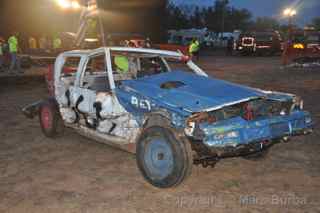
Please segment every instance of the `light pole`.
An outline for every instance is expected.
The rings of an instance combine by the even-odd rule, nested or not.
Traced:
[[[225,19],[226,7],[228,3],[228,0],[220,0],[221,8],[221,14],[222,12],[221,17],[221,28],[222,34],[221,36],[222,38],[225,30]]]
[[[291,37],[293,29],[293,17],[297,15],[297,11],[295,9],[291,8],[286,8],[283,12],[283,16],[288,18],[289,22],[289,29],[288,31],[289,37],[291,40]]]
[[[286,65],[287,65],[290,57],[290,50],[289,46],[292,44],[293,36],[293,18],[297,13],[296,9],[288,8],[283,11],[283,16],[286,18],[288,18],[289,25],[288,28],[288,33],[287,42],[286,42],[282,56],[283,64]]]

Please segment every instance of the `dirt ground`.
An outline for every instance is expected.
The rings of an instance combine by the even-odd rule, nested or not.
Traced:
[[[315,125],[315,132],[310,136],[293,138],[289,143],[279,144],[273,147],[267,158],[259,162],[246,160],[239,158],[222,160],[214,169],[194,166],[192,175],[183,185],[173,189],[161,190],[154,188],[145,182],[139,172],[133,155],[87,139],[69,130],[60,138],[53,140],[44,137],[39,127],[38,120],[27,120],[20,112],[21,107],[46,96],[46,90],[43,78],[34,76],[35,70],[27,70],[26,76],[14,77],[0,76],[0,212],[20,212],[41,213],[46,212],[61,213],[86,212],[90,213],[111,212],[162,212],[185,212],[262,213],[266,212],[277,213],[320,213],[320,144],[319,125]],[[208,56],[201,58],[199,64],[212,76],[255,87],[299,94],[305,101],[305,108],[311,112],[315,121],[319,124],[320,118],[320,70],[289,70],[281,69],[279,59],[258,57],[257,58]]]

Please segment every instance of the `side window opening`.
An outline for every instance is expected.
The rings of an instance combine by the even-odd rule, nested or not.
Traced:
[[[106,67],[105,58],[105,54],[100,54],[102,55],[98,55],[90,57],[86,65],[85,71],[82,74],[80,82],[80,87],[87,89],[93,90],[99,92],[106,92],[110,91],[110,86]]]
[[[112,52],[111,56],[112,64],[112,68],[114,76],[115,83],[118,84],[124,80],[130,80],[158,74],[170,71],[164,59],[159,56],[155,55],[145,54],[132,53],[118,52]]]
[[[111,54],[112,70],[114,77],[115,83],[117,84],[123,80],[127,80],[136,79],[139,67],[139,61],[138,57],[124,53],[120,52],[112,52]]]
[[[165,61],[167,62],[169,67],[170,67],[172,71],[182,71],[191,73],[195,73],[194,72],[186,63],[186,62],[176,59],[169,59]]]
[[[162,58],[158,57],[148,57],[146,58],[141,58],[141,68],[138,73],[137,77],[139,78],[147,76],[154,75],[166,72],[168,72],[168,69]]]
[[[70,86],[74,85],[74,83],[76,79],[76,74],[80,63],[81,57],[67,57],[65,60],[64,67],[63,65],[60,77],[61,79],[65,84],[65,85]]]

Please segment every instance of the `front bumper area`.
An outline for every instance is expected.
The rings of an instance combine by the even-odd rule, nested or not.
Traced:
[[[245,155],[257,152],[269,147],[278,141],[285,140],[292,136],[307,134],[312,132],[313,123],[309,113],[304,111],[296,111],[286,116],[278,116],[266,118],[262,118],[250,121],[245,120],[240,117],[233,118],[228,120],[221,121],[213,125],[207,124],[200,124],[198,130],[202,132],[203,138],[195,143],[201,143],[203,147],[199,149],[205,151],[201,154],[208,155],[216,155],[220,157],[229,157]]]

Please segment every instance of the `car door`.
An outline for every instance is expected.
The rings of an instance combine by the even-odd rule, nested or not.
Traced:
[[[105,58],[105,52],[99,52],[84,58],[80,64],[80,72],[78,72],[76,82],[74,86],[70,88],[71,100],[72,104],[76,110],[87,117],[93,117],[96,115],[96,111],[95,104],[98,92],[100,92],[104,87],[106,91],[108,86]],[[99,83],[99,79],[104,81]]]
[[[123,79],[127,79],[130,71],[122,76],[116,69],[113,65],[113,60],[115,60],[115,55],[111,55],[110,49],[106,49],[106,61],[108,77],[109,89],[108,91],[98,91],[96,101],[96,113],[99,123],[97,127],[97,131],[101,133],[106,134],[120,138],[125,139],[126,143],[130,143],[130,141],[133,141],[137,134],[139,126],[135,119],[133,117],[120,103],[116,93],[116,84],[120,83]],[[133,68],[129,65],[130,70]]]

